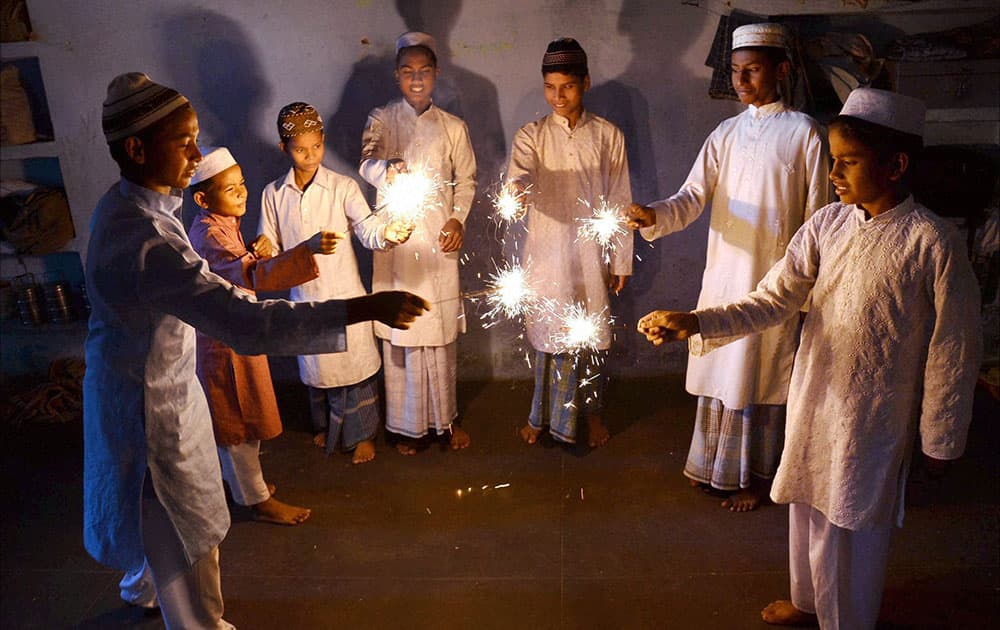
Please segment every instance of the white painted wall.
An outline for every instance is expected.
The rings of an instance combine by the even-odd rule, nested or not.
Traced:
[[[199,112],[204,144],[227,144],[242,164],[255,191],[288,168],[276,147],[275,116],[281,106],[296,99],[311,102],[322,112],[328,125],[327,166],[353,174],[365,113],[396,95],[391,76],[394,39],[404,30],[417,27],[435,34],[443,51],[439,101],[458,104],[471,129],[480,164],[481,189],[498,179],[514,130],[548,111],[541,92],[540,62],[546,43],[558,36],[575,36],[588,51],[593,85],[589,105],[622,125],[631,147],[633,186],[638,202],[673,193],[683,180],[704,138],[721,119],[739,112],[739,105],[707,98],[710,70],[703,65],[723,6],[742,3],[705,2],[698,8],[667,0],[427,0],[419,1],[217,0],[211,4],[177,0],[106,0],[98,2],[28,0],[37,42],[3,46],[3,57],[38,56],[42,66],[63,176],[76,220],[78,237],[69,247],[85,254],[91,208],[118,175],[102,137],[100,117],[107,81],[120,72],[140,70],[188,95]],[[707,215],[685,232],[659,241],[653,248],[637,240],[636,278],[616,304],[621,327],[610,365],[616,375],[683,371],[686,353],[682,345],[653,351],[631,330],[637,317],[654,308],[689,308],[696,302],[704,256]],[[468,305],[472,331],[460,341],[461,375],[468,378],[529,376],[517,330],[513,325],[481,330],[472,304]],[[463,270],[465,288],[476,289],[502,250],[486,217],[489,202],[481,195],[468,229],[470,261]],[[908,32],[952,26],[935,14],[879,19],[906,19]],[[804,3],[794,2],[745,2],[749,10],[793,13]],[[963,13],[946,18],[960,24],[981,20],[983,15]],[[258,211],[256,202],[248,214],[248,232],[253,232]],[[844,11],[840,1],[832,3],[831,11]]]

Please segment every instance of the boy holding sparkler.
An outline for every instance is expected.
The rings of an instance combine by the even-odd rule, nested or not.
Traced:
[[[364,131],[360,173],[378,191],[376,208],[413,224],[413,236],[407,243],[388,251],[374,252],[373,290],[407,287],[422,294],[435,306],[431,314],[403,333],[377,324],[374,333],[383,340],[386,398],[386,429],[398,436],[397,450],[404,455],[416,454],[417,441],[433,430],[439,436],[450,432],[450,447],[456,451],[470,444],[469,434],[457,425],[456,374],[456,342],[458,334],[465,331],[465,318],[459,287],[458,262],[465,224],[475,193],[475,159],[465,122],[433,105],[432,95],[438,72],[434,38],[423,32],[406,32],[396,40],[396,79],[403,97],[371,112]]]
[[[824,142],[819,125],[808,116],[791,110],[780,98],[778,84],[790,71],[782,25],[765,23],[741,26],[733,31],[732,82],[741,102],[749,106],[741,115],[723,121],[707,139],[682,189],[670,198],[630,210],[631,224],[649,241],[683,229],[696,220],[710,202],[712,206],[705,271],[698,304],[701,308],[731,301],[751,290],[783,253],[787,242],[806,218],[829,201]],[[689,357],[686,389],[698,397],[694,431],[684,471],[692,486],[729,493],[722,506],[738,512],[754,510],[766,494],[766,480],[773,478],[780,455],[789,377],[797,344],[797,320],[792,319],[768,331],[749,336],[712,355]]]
[[[567,38],[550,42],[542,61],[543,90],[552,113],[519,129],[513,140],[505,183],[520,193],[531,187],[524,261],[533,286],[541,293],[541,308],[530,310],[525,316],[528,339],[535,350],[534,373],[535,388],[528,422],[519,433],[527,444],[534,444],[546,426],[556,440],[575,444],[578,433],[577,416],[582,412],[589,430],[589,444],[592,449],[606,444],[610,435],[602,419],[604,377],[600,365],[611,343],[608,288],[618,294],[631,273],[632,235],[626,231],[613,237],[606,252],[596,240],[578,237],[582,222],[594,220],[594,208],[610,209],[619,227],[624,225],[623,213],[631,199],[624,135],[614,124],[583,109],[583,95],[591,86],[586,53],[577,41]]]
[[[840,201],[822,208],[794,235],[783,258],[771,269],[753,292],[724,306],[702,307],[691,313],[656,311],[639,320],[638,328],[653,343],[690,338],[692,352],[699,354],[797,317],[800,308],[811,299],[789,388],[787,439],[771,492],[773,501],[789,504],[791,600],[778,600],[761,611],[765,622],[781,625],[819,624],[823,629],[871,630],[877,621],[893,522],[901,526],[906,480],[914,438],[919,430],[926,466],[938,473],[964,452],[981,354],[979,291],[961,237],[951,225],[914,201],[904,182],[922,142],[925,108],[919,99],[863,87],[849,95],[839,116],[830,123],[831,178]]]
[[[292,164],[287,174],[271,183],[263,191],[259,233],[267,237],[279,251],[290,250],[308,239],[318,230],[346,233],[350,228],[365,248],[383,250],[405,242],[411,229],[396,223],[385,224],[370,220],[371,212],[356,182],[323,166],[324,132],[322,119],[314,107],[298,101],[282,108],[277,119],[279,146]],[[353,464],[371,461],[375,456],[374,438],[380,423],[376,375],[381,363],[369,321],[347,327],[347,353],[300,355],[298,359],[301,380],[308,386],[311,417],[316,443],[331,454],[339,441],[343,450],[353,452]],[[345,238],[335,253],[317,260],[319,277],[291,289],[293,301],[310,301],[360,296],[365,294],[351,240]]]

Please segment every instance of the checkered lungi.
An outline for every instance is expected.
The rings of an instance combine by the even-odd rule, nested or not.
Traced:
[[[381,420],[378,403],[377,374],[355,384],[331,388],[309,388],[311,419],[315,433],[327,431],[326,454],[333,453],[339,440],[344,451],[352,450],[360,442],[374,438]]]
[[[550,434],[559,441],[575,444],[577,429],[577,420],[580,410],[586,415],[600,413],[603,408],[604,387],[607,380],[600,368],[607,351],[583,352],[576,354],[555,354],[536,351],[534,370],[534,392],[528,425],[537,430],[542,430],[548,424]]]
[[[386,405],[386,429],[394,433],[414,438],[424,437],[432,428],[439,436],[451,430],[452,424],[458,415],[456,387],[457,367],[456,341],[444,346],[404,347],[394,345],[383,339],[383,365],[385,377]]]

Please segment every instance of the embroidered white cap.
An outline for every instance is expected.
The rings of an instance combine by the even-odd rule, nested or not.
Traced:
[[[785,48],[786,40],[784,27],[777,23],[758,23],[743,25],[733,30],[732,37],[732,50],[744,47],[766,47]]]
[[[926,106],[922,100],[914,97],[879,89],[863,87],[854,89],[847,97],[840,114],[856,118],[901,132],[923,137]]]
[[[209,179],[231,167],[237,165],[237,162],[227,147],[210,148],[205,146],[202,150],[203,154],[203,159],[199,164],[194,175],[191,180],[190,184],[193,185],[200,183]]]
[[[433,37],[426,33],[418,31],[410,31],[400,35],[396,41],[396,53],[398,54],[401,49],[413,46],[423,46],[431,50],[436,56],[436,43]]]

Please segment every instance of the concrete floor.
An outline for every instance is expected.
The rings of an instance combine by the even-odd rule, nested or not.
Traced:
[[[313,508],[311,520],[293,529],[253,522],[245,509],[233,507],[233,525],[221,551],[226,618],[242,630],[338,628],[615,629],[619,628],[764,629],[758,610],[774,598],[787,596],[787,509],[772,505],[749,514],[732,514],[718,507],[718,500],[690,488],[680,473],[690,437],[693,402],[675,381],[613,383],[610,391],[613,439],[606,448],[590,453],[545,443],[528,448],[514,438],[531,398],[527,383],[462,384],[459,391],[465,425],[474,439],[470,450],[456,454],[434,446],[412,458],[400,456],[380,439],[376,461],[353,467],[346,455],[325,456],[309,442],[303,392],[297,384],[278,388],[287,428],[284,435],[267,444],[262,465],[281,499]],[[4,628],[162,628],[161,620],[119,602],[116,573],[88,558],[81,545],[81,428],[76,424],[5,429],[1,445],[3,498],[0,626]],[[928,481],[914,474],[906,526],[894,536],[880,628],[1000,628],[1000,418],[996,402],[980,396],[968,454],[943,481]]]

